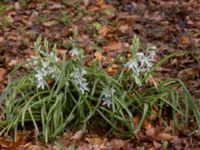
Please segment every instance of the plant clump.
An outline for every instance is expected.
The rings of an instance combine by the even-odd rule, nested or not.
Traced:
[[[83,51],[74,46],[68,53],[71,57],[66,59],[65,55],[61,60],[57,55],[57,49],[55,44],[51,50],[47,40],[42,41],[40,36],[35,43],[34,47],[35,51],[35,55],[26,61],[27,73],[16,80],[12,80],[11,76],[15,74],[13,72],[9,78],[9,83],[1,97],[1,102],[5,102],[5,123],[1,125],[2,129],[0,134],[7,134],[12,130],[16,131],[21,128],[26,129],[28,123],[32,123],[40,138],[44,138],[45,142],[52,140],[65,131],[72,128],[81,128],[84,130],[88,129],[93,125],[101,128],[109,133],[125,137],[130,137],[136,134],[141,127],[143,121],[151,115],[151,110],[155,107],[159,108],[158,112],[156,115],[157,118],[162,118],[166,108],[171,112],[175,127],[177,127],[181,124],[187,126],[189,122],[190,117],[194,118],[198,123],[196,129],[199,129],[200,123],[200,114],[193,99],[182,82],[177,79],[172,79],[160,82],[155,85],[149,85],[141,91],[140,87],[145,85],[149,76],[153,77],[153,69],[163,62],[155,62],[154,58],[157,53],[149,49],[143,52],[139,52],[139,39],[134,36],[131,49],[131,59],[126,59],[113,76],[110,76],[100,64],[98,60],[93,60],[90,67],[85,66],[82,61],[84,57]],[[133,121],[136,116],[140,118],[139,122],[136,126]],[[168,120],[161,119],[166,126]]]

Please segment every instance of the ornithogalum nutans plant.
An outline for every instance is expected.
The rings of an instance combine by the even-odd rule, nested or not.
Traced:
[[[156,117],[163,121],[164,125],[167,126],[167,120],[164,119],[163,114],[166,108],[171,111],[175,129],[181,124],[185,126],[189,126],[189,119],[192,118],[197,122],[196,130],[200,128],[200,114],[195,102],[182,82],[177,79],[172,79],[158,82],[156,87],[153,85],[144,86],[148,83],[144,81],[154,72],[153,68],[161,64],[161,62],[155,62],[154,57],[157,51],[151,50],[139,50],[139,39],[134,36],[130,51],[132,55],[128,60],[124,55],[124,61],[114,75],[110,76],[102,66],[98,60],[92,60],[90,67],[83,65],[84,51],[80,49],[76,43],[72,43],[73,47],[66,53],[69,57],[63,56],[62,59],[57,56],[57,49],[55,44],[51,49],[47,40],[42,41],[40,36],[36,41],[34,47],[35,55],[27,59],[26,64],[20,67],[26,68],[27,72],[14,81],[12,78],[17,70],[13,71],[9,76],[9,82],[6,88],[0,97],[1,103],[5,103],[4,115],[5,119],[1,125],[1,134],[9,134],[10,131],[16,131],[20,129],[26,129],[28,124],[32,123],[38,137],[42,138],[47,142],[54,139],[62,133],[73,128],[77,129],[81,128],[86,132],[92,125],[96,127],[101,127],[102,131],[119,136],[128,137],[132,137],[139,131],[143,121],[151,115],[151,110],[155,107],[159,108]],[[138,125],[133,124],[133,120],[136,116],[140,118]],[[146,87],[140,90],[141,86]]]

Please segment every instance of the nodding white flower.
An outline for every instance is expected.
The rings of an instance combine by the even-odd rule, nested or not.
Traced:
[[[72,74],[71,75],[74,79],[75,83],[78,85],[81,92],[83,94],[87,91],[89,91],[87,80],[84,78],[82,77],[87,74],[86,70],[82,69],[76,68]]]
[[[75,48],[74,48],[70,50],[69,53],[72,57],[77,57],[81,55],[79,54],[81,54],[79,49]]]
[[[136,56],[138,60],[138,61],[140,64],[140,68],[146,68],[146,70],[149,70],[153,65],[153,58],[155,54],[154,52],[150,52],[149,55],[145,56],[144,53],[139,52],[139,53],[136,54]]]
[[[111,107],[112,103],[112,98],[115,92],[116,92],[114,88],[109,89],[111,88],[107,88],[103,90],[103,96],[102,101],[103,101],[102,105],[106,105],[109,109]]]
[[[44,90],[45,85],[45,81],[44,77],[45,77],[42,71],[38,71],[36,75],[35,76],[37,80],[37,88],[40,88]]]
[[[137,60],[133,59],[132,59],[128,61],[124,66],[132,70],[133,74],[139,76],[140,72],[140,70],[139,65]]]
[[[154,61],[155,52],[153,51],[150,52],[145,55],[144,53],[140,52],[136,53],[134,58],[128,61],[124,66],[132,70],[132,71],[135,75],[139,76],[141,72],[146,72],[148,71],[153,67]]]

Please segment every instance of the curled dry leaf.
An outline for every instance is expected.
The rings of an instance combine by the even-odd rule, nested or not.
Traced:
[[[180,44],[185,45],[189,44],[190,42],[190,40],[188,36],[184,35],[182,36],[181,36],[179,40]]]
[[[156,132],[155,133],[155,128],[148,128],[145,133],[146,135],[150,137],[154,137]]]
[[[116,69],[113,69],[111,65],[107,70],[107,73],[112,76],[113,75],[116,73]]]
[[[118,65],[116,64],[112,64],[107,70],[108,74],[110,75],[114,75],[117,71]]]
[[[102,60],[104,57],[101,52],[97,51],[94,53],[95,58],[98,60]]]
[[[78,131],[69,139],[77,141],[78,140],[82,139],[84,132],[83,130],[80,130]]]
[[[125,150],[126,148],[127,141],[119,139],[115,139],[111,141],[111,146],[112,148],[110,149],[117,150]]]
[[[119,30],[123,33],[125,33],[129,28],[129,27],[126,23],[125,25],[121,25],[119,28]]]
[[[98,30],[98,32],[100,37],[105,37],[107,34],[109,30],[109,27],[108,26],[104,26],[102,27]]]
[[[155,139],[158,141],[163,141],[161,140],[167,141],[171,141],[174,137],[174,136],[168,133],[159,133],[159,134],[155,136]]]
[[[104,48],[106,51],[110,51],[122,49],[122,43],[118,42],[111,42],[111,43],[104,47]]]
[[[84,139],[89,143],[91,144],[100,145],[104,143],[104,142],[101,138],[97,137],[92,137],[94,138],[88,138]]]
[[[6,73],[6,70],[4,68],[0,68],[0,81],[3,81],[3,79]]]
[[[46,27],[50,27],[58,24],[58,21],[54,20],[49,21],[45,22],[42,24]]]

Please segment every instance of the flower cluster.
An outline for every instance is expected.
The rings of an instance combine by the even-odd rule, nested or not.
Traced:
[[[70,75],[73,77],[73,78],[75,82],[79,88],[82,94],[83,94],[87,91],[88,93],[89,90],[87,81],[83,76],[87,74],[86,70],[83,69],[75,68],[74,72]]]
[[[103,90],[103,94],[102,101],[103,101],[102,105],[106,105],[109,109],[111,107],[112,103],[112,98],[115,92],[116,92],[114,88],[106,88]]]
[[[37,88],[40,88],[44,90],[45,85],[46,83],[45,79],[46,77],[50,77],[50,78],[54,79],[56,78],[58,73],[56,67],[51,64],[47,61],[42,61],[42,63],[35,68],[36,73],[35,77],[37,81]]]
[[[152,51],[150,52],[145,55],[144,53],[140,52],[136,53],[134,57],[125,64],[124,66],[132,70],[133,74],[137,76],[138,76],[142,73],[150,71],[150,69],[153,67],[154,63],[154,59],[155,53],[156,52]]]
[[[55,52],[51,52],[49,53],[45,53],[45,54],[42,58],[40,55],[34,56],[33,56],[29,59],[27,59],[27,63],[28,67],[32,67],[35,72],[36,72],[35,76],[37,84],[37,88],[41,88],[43,91],[45,87],[46,84],[47,86],[46,79],[48,77],[52,79],[54,79],[56,78],[58,74],[58,70],[55,64],[56,63],[58,62],[58,58]]]
[[[70,50],[69,53],[72,57],[79,57],[81,53],[79,49],[75,48],[74,48]]]

